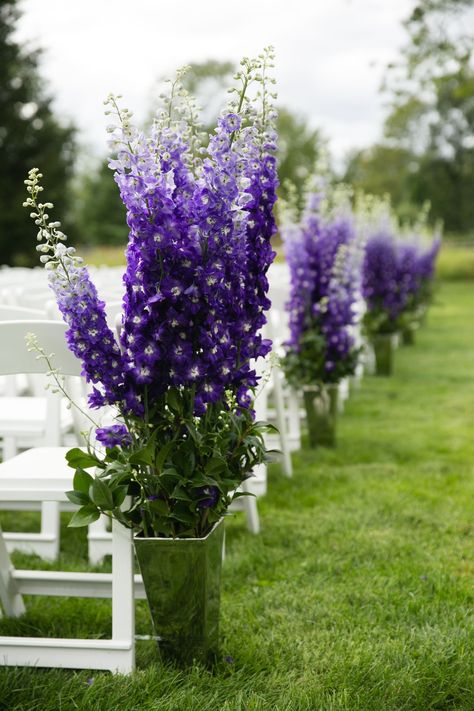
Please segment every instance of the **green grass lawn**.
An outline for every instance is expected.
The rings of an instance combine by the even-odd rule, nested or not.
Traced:
[[[185,670],[161,663],[152,642],[137,642],[137,673],[127,678],[91,671],[0,669],[0,709],[11,711],[121,710],[126,711],[303,711],[372,711],[474,710],[473,540],[474,458],[474,289],[470,283],[455,282],[443,285],[416,346],[396,351],[396,374],[390,379],[365,377],[360,390],[353,393],[340,422],[338,449],[314,452],[306,448],[294,456],[294,479],[285,480],[276,464],[270,471],[268,496],[260,502],[262,533],[257,538],[247,533],[241,514],[227,522],[227,554],[223,574],[221,660],[210,670],[198,666]],[[110,632],[110,604],[106,601],[31,598],[24,621],[0,620],[0,633],[101,636]],[[64,564],[85,568],[85,534],[69,530],[64,533]],[[137,609],[137,633],[152,632],[144,604]],[[25,557],[15,556],[17,564],[26,565]]]

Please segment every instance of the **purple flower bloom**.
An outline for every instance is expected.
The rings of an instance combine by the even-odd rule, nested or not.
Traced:
[[[219,498],[219,489],[215,486],[209,486],[200,488],[197,492],[199,500],[197,506],[199,508],[212,508],[217,502]]]
[[[106,447],[113,447],[118,446],[127,447],[132,443],[132,439],[130,433],[124,425],[117,424],[102,428],[96,428],[96,437],[98,441]]]

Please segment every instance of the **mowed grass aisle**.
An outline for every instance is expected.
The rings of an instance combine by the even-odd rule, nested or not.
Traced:
[[[130,678],[103,673],[50,670],[0,669],[0,709],[31,711],[87,710],[160,711],[293,711],[346,709],[352,711],[474,709],[473,541],[474,461],[474,283],[444,284],[416,346],[397,351],[395,376],[390,379],[364,378],[361,389],[352,396],[341,420],[338,450],[315,452],[305,449],[294,457],[294,480],[283,479],[276,465],[270,472],[268,497],[261,502],[262,534],[256,538],[247,533],[240,516],[228,522],[227,553],[224,570],[222,610],[222,659],[212,671],[198,667],[184,671],[156,662],[153,644],[139,641],[137,651],[138,671]],[[101,635],[109,632],[108,602],[36,599],[25,621],[0,621],[0,632]],[[78,549],[69,530],[65,537],[64,561],[77,568],[85,565],[84,538]],[[146,610],[140,605],[136,632],[150,633]]]

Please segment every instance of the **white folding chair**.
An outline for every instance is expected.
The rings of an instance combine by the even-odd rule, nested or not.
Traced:
[[[0,665],[106,669],[126,673],[134,669],[134,591],[136,597],[145,597],[140,576],[133,576],[132,533],[114,520],[112,527],[112,574],[74,573],[59,571],[29,571],[14,569],[0,528],[0,602],[6,616],[20,616],[25,610],[23,594],[77,597],[112,597],[112,639],[79,639],[0,636]],[[0,500],[7,501],[40,502],[44,501],[61,502],[66,500],[65,491],[71,489],[73,473],[65,461],[66,448],[33,448],[0,464]],[[0,349],[0,374],[10,375],[18,372],[33,373],[45,373],[48,369],[47,363],[26,349],[25,336],[27,332],[34,332],[46,353],[55,353],[54,364],[66,376],[80,376],[81,364],[67,348],[65,337],[66,325],[60,322],[32,321],[0,323],[0,343],[9,345]]]
[[[31,396],[19,396],[14,384],[0,399],[0,444],[5,461],[16,455],[20,450],[36,446],[60,446],[63,433],[71,429],[72,423],[71,413],[65,408],[66,402],[58,398],[49,391],[44,391],[44,376],[27,375],[29,388],[38,394]],[[0,501],[0,510],[26,510],[41,511],[41,533],[23,532],[4,532],[4,538],[9,550],[20,550],[27,553],[33,553],[48,560],[54,560],[59,552],[59,502],[25,503]],[[45,319],[42,310],[13,306],[0,305],[0,322],[17,320],[28,321]],[[6,341],[5,347],[10,347]]]

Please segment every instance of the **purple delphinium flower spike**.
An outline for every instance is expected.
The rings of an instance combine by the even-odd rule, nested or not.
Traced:
[[[291,282],[290,300],[286,306],[289,313],[290,337],[287,347],[286,369],[288,377],[296,383],[337,382],[340,378],[353,372],[357,361],[357,350],[352,330],[355,320],[355,305],[360,293],[361,250],[351,215],[341,212],[326,218],[321,211],[321,194],[308,194],[304,212],[300,223],[287,226],[283,230],[287,260],[290,268]]]

